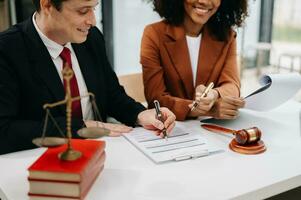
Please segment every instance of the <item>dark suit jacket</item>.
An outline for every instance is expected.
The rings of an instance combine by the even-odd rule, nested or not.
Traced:
[[[13,27],[6,31],[0,34],[0,142],[0,154],[26,149],[33,148],[32,139],[41,136],[43,123],[45,112],[43,109],[43,104],[63,100],[65,95],[63,86],[55,67],[46,47],[43,43],[35,29],[31,18],[26,21]],[[81,44],[72,44],[81,68],[82,73],[89,91],[95,94],[97,104],[104,120],[109,115],[126,124],[132,126],[135,124],[138,114],[145,109],[142,105],[136,102],[126,94],[122,86],[120,86],[118,80],[107,59],[103,36],[97,28],[92,28],[86,41]],[[58,107],[51,110],[52,114],[63,129],[65,128],[65,107]],[[73,119],[72,123],[73,134],[84,125],[81,119]],[[47,132],[48,136],[52,136],[59,135],[57,131],[49,121],[49,126]]]
[[[144,31],[141,46],[141,63],[143,67],[143,73],[145,96],[151,108],[155,99],[159,100],[162,106],[168,107],[171,111],[175,113],[177,120],[184,120],[187,116],[190,110],[188,106],[194,98],[195,88],[193,82],[192,71],[185,33],[183,27],[170,25],[165,21],[161,21],[147,26]],[[205,26],[202,35],[197,69],[196,86],[200,84],[208,85],[210,82],[214,82],[215,86],[221,96],[239,96],[240,82],[238,69],[236,59],[237,59],[236,44],[236,34],[232,31],[228,41],[219,41],[210,34],[208,29]]]

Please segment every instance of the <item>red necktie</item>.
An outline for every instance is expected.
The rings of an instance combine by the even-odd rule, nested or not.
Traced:
[[[66,65],[65,66],[66,62],[70,67],[72,70],[71,54],[69,49],[65,47],[64,48],[60,55],[63,61],[63,69]],[[82,112],[80,100],[78,100],[72,102],[72,116],[78,118],[82,118]],[[77,82],[76,78],[75,73],[74,74],[70,81],[70,85],[71,97],[73,97],[80,96]],[[64,87],[66,91],[66,84],[64,79]]]

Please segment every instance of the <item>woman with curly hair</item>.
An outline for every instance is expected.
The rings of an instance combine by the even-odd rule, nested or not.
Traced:
[[[241,26],[247,14],[247,0],[152,0],[153,8],[164,20],[149,25],[145,28],[142,40],[140,61],[143,68],[143,77],[145,89],[145,94],[149,107],[153,107],[153,102],[156,98],[161,104],[161,105],[167,107],[173,111],[177,117],[177,120],[184,120],[191,117],[207,116],[211,116],[218,119],[232,119],[237,117],[238,113],[238,109],[243,107],[245,103],[240,96],[240,83],[239,72],[237,64],[236,34],[232,28]],[[211,81],[216,86],[204,97],[200,97],[205,88]],[[193,110],[192,107],[194,99],[199,102],[198,106]]]

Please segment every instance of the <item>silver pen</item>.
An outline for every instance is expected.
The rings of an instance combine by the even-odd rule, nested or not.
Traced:
[[[160,105],[158,100],[154,100],[155,109],[156,113],[156,118],[162,122],[164,125],[164,120],[160,109]],[[168,137],[165,125],[163,129],[162,130],[162,131],[164,138],[167,138]]]

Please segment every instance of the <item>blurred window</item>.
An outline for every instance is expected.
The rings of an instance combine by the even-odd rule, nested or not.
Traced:
[[[287,69],[292,72],[293,71],[301,71],[301,14],[300,16],[301,8],[301,0],[289,0],[291,1],[283,0],[275,0],[274,10],[273,27],[273,34],[272,41],[273,39],[273,44],[276,50],[276,56],[274,56],[274,59],[277,59],[278,64],[277,64],[280,69]]]

